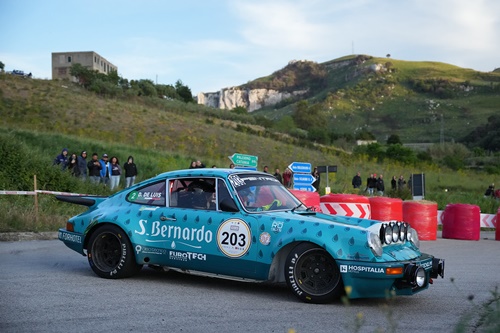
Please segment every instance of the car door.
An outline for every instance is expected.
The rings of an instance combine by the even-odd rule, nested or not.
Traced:
[[[254,217],[238,212],[226,212],[221,209],[219,203],[225,198],[233,199],[223,178],[209,177],[183,177],[167,179],[167,198],[166,206],[151,212],[151,222],[148,227],[150,234],[145,240],[148,244],[155,244],[165,250],[165,255],[162,259],[162,265],[209,273],[251,278],[255,277],[255,269],[256,247],[254,243],[257,224]]]

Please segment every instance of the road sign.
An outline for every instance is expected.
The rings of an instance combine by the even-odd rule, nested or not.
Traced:
[[[317,190],[311,185],[298,185],[300,186],[294,185],[293,189],[296,190],[307,191],[311,192],[315,192]]]
[[[332,165],[328,166],[317,166],[317,169],[318,173],[322,173],[337,172],[337,166],[335,165]]]
[[[292,172],[297,173],[311,173],[311,165],[310,163],[302,162],[292,162],[288,167]]]
[[[293,173],[293,189],[313,192],[317,190],[312,186],[312,184],[315,180],[315,178],[310,174],[300,174],[295,173],[294,175]]]
[[[258,164],[258,158],[257,156],[235,153],[231,156],[229,156],[229,158],[236,166],[240,166],[251,167],[256,168]]]
[[[293,180],[294,184],[298,184],[311,185],[315,180],[315,178],[310,174],[293,174]]]

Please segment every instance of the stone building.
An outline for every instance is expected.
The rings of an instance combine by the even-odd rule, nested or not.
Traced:
[[[90,51],[84,52],[52,52],[52,79],[66,79],[73,80],[70,74],[70,69],[73,64],[78,63],[88,69],[97,71],[100,73],[108,74],[113,70],[118,71],[117,67],[96,52]]]

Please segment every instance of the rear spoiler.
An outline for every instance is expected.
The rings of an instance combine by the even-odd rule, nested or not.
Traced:
[[[108,197],[104,196],[85,196],[87,197],[79,196],[57,195],[56,194],[56,199],[61,201],[70,203],[75,204],[82,205],[90,207],[97,203],[98,202],[102,201]]]

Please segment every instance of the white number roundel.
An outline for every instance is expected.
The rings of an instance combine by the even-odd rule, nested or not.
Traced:
[[[247,223],[240,219],[230,219],[223,222],[219,227],[217,231],[217,243],[220,250],[228,257],[237,258],[246,254],[250,248],[251,242],[251,232]]]

